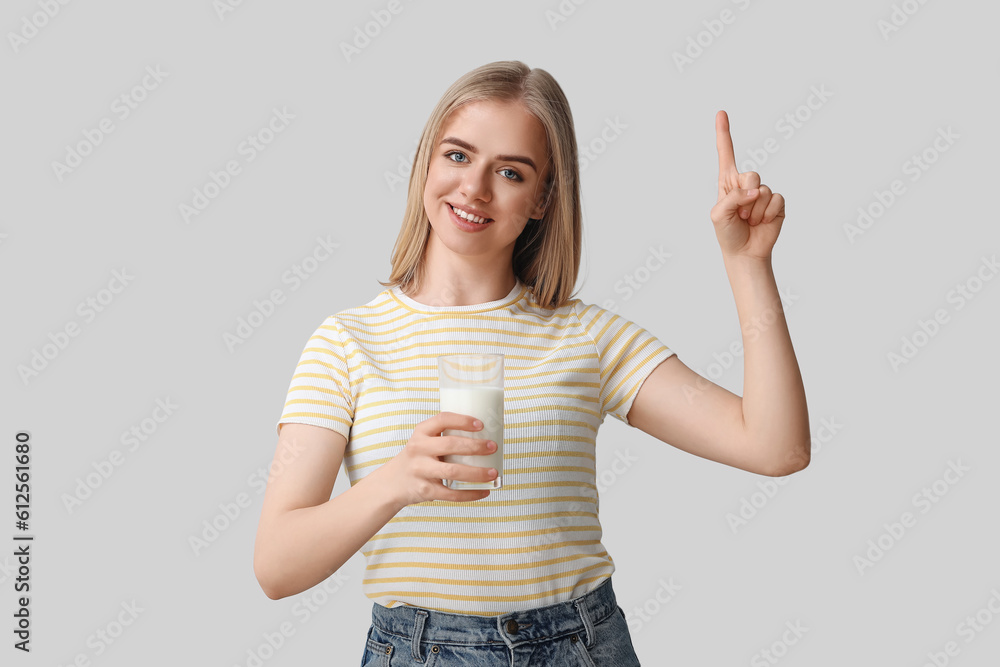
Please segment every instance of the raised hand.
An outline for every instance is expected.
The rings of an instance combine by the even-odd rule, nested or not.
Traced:
[[[737,171],[735,155],[726,112],[720,110],[716,117],[717,145],[719,161],[719,199],[711,211],[711,218],[724,256],[734,257],[741,256],[757,259],[769,259],[785,216],[784,198],[760,182],[759,174],[753,171],[741,173]]]

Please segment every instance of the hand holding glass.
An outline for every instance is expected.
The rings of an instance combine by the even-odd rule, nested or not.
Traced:
[[[452,489],[496,489],[502,487],[503,463],[504,407],[503,354],[454,354],[438,356],[439,390],[440,412],[452,412],[473,417],[484,423],[480,431],[468,431],[445,429],[441,435],[458,435],[475,439],[492,440],[498,445],[496,451],[488,455],[469,455],[449,454],[442,457],[444,461],[496,469],[498,473],[496,479],[486,482],[472,482],[457,480],[442,480],[445,486]]]

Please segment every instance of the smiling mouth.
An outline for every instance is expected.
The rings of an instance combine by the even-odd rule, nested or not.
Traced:
[[[465,212],[449,204],[450,209],[459,217],[467,221],[477,224],[485,224],[493,221],[493,218],[482,218]]]

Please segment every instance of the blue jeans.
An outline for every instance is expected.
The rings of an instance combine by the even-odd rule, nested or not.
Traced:
[[[630,636],[624,613],[618,605],[609,578],[596,589],[576,599],[547,606],[490,617],[449,613],[405,605],[389,608],[375,603],[361,667],[640,667]]]

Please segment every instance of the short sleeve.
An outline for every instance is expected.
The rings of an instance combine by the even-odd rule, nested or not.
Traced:
[[[655,336],[640,326],[610,311],[595,305],[588,305],[578,301],[574,309],[583,326],[596,345],[600,360],[601,389],[600,393],[602,421],[608,413],[630,426],[627,416],[643,382],[660,363],[675,353]]]
[[[354,417],[354,398],[351,388],[348,358],[344,343],[342,326],[331,315],[309,338],[297,364],[288,391],[282,414],[276,426],[279,436],[281,423],[298,423],[316,425],[334,430],[349,440]]]

